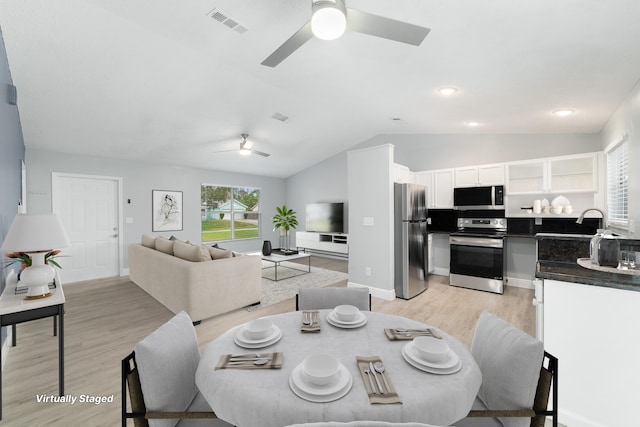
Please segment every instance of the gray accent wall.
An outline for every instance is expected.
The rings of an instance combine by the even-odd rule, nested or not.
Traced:
[[[345,208],[344,216],[345,222],[345,232],[348,233],[348,226],[349,210],[347,184],[347,152],[343,152],[297,174],[293,177],[286,180],[287,205],[298,213],[299,226],[298,231],[305,231],[305,210],[307,204],[319,202],[345,202]],[[295,232],[290,243],[295,246]]]
[[[0,242],[4,240],[12,221],[18,211],[18,204],[21,198],[21,162],[25,155],[25,149],[19,115],[18,106],[8,103],[8,86],[13,84],[3,38],[0,31],[0,202]],[[0,273],[0,292],[5,286],[5,281],[9,268],[1,268]],[[3,346],[6,338],[6,330],[2,327],[1,340]],[[10,268],[17,271],[18,265]],[[0,258],[4,260],[4,254],[0,254]]]
[[[123,187],[121,198],[123,205],[123,217],[132,219],[132,223],[124,223],[121,233],[124,252],[123,267],[128,269],[127,248],[129,244],[139,242],[142,234],[173,236],[196,243],[201,241],[200,207],[201,203],[200,187],[202,183],[235,186],[257,187],[261,189],[261,228],[262,238],[223,242],[219,242],[219,246],[241,252],[260,251],[263,240],[271,240],[274,247],[278,244],[278,234],[272,231],[271,218],[275,212],[275,206],[286,202],[285,179],[245,174],[241,174],[147,163],[102,157],[95,157],[30,149],[26,149],[28,190],[27,199],[30,213],[48,212],[52,211],[52,173],[59,173],[117,177],[122,179]],[[152,215],[151,202],[152,190],[183,191],[183,220],[184,226],[182,231],[152,233],[151,219]]]

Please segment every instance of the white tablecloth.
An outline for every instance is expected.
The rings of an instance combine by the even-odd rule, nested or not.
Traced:
[[[292,312],[271,316],[273,323],[283,330],[283,337],[275,344],[259,350],[247,350],[236,345],[232,339],[242,325],[231,329],[208,344],[203,353],[196,375],[196,385],[220,418],[239,427],[277,427],[306,422],[368,420],[406,422],[413,421],[439,425],[449,425],[462,418],[468,413],[481,384],[481,372],[465,345],[442,331],[441,334],[462,361],[462,370],[452,375],[437,375],[424,372],[408,364],[401,355],[401,348],[410,341],[389,341],[385,335],[384,328],[419,328],[427,325],[405,318],[376,312],[364,312],[368,319],[366,326],[355,329],[341,329],[328,324],[325,318],[331,310],[320,310],[322,331],[318,333],[300,333],[302,312]],[[352,389],[344,398],[328,403],[313,403],[300,398],[289,388],[289,377],[293,369],[308,355],[315,352],[325,352],[333,355],[348,369],[354,379]],[[371,404],[357,368],[356,356],[375,356],[380,356],[403,404]],[[284,361],[281,369],[246,370],[231,369],[213,370],[221,355],[228,353],[250,353],[255,352],[284,352]]]

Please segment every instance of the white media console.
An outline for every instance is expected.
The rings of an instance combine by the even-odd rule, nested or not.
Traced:
[[[325,253],[339,256],[348,256],[348,235],[341,233],[302,232],[296,232],[296,245],[297,247],[312,251],[325,252]]]

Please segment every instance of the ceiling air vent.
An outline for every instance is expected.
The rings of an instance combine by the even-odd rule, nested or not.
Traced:
[[[272,115],[272,118],[278,120],[282,122],[284,122],[289,119],[289,117],[280,113],[277,113],[277,112]]]
[[[221,23],[227,27],[234,30],[239,33],[243,34],[248,31],[248,29],[233,19],[222,13],[215,8],[205,14],[210,17],[214,20]]]

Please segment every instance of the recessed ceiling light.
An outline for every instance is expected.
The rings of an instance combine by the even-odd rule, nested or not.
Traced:
[[[457,91],[458,90],[454,87],[443,87],[438,90],[438,91],[441,95],[448,96],[455,94]]]
[[[552,114],[557,115],[555,116],[563,117],[571,115],[575,113],[575,110],[569,109],[560,109],[552,112]]]
[[[466,123],[468,125],[466,126],[473,127],[477,127],[481,124],[478,122],[474,121],[470,121]]]

